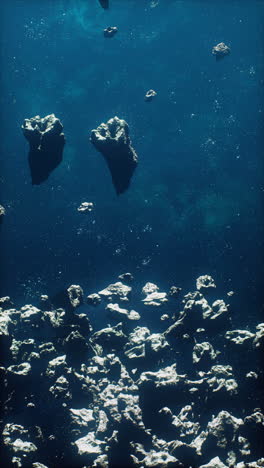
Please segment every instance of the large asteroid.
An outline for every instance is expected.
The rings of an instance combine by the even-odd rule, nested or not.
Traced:
[[[30,119],[25,119],[22,129],[25,137],[29,141],[30,147],[28,157],[31,174],[32,184],[37,186],[47,180],[50,174],[62,161],[63,151],[65,140],[63,131],[63,127],[59,119],[52,114],[42,118],[36,116]]]
[[[117,117],[114,117],[105,124],[104,122],[91,132],[91,141],[99,152],[103,155],[108,165],[116,192],[118,194],[125,192],[129,186],[132,175],[137,165],[138,159],[137,155],[131,144],[129,133],[129,128],[127,122]]]

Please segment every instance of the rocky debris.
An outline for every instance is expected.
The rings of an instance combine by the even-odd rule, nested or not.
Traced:
[[[203,275],[199,277],[198,277],[196,281],[196,286],[197,290],[205,289],[210,288],[216,288],[216,287],[215,283],[212,277],[208,275]]]
[[[207,368],[211,366],[212,362],[216,359],[219,353],[215,352],[213,346],[208,342],[204,342],[200,343],[196,343],[193,349],[193,363],[201,365],[203,368]]]
[[[253,337],[254,339],[256,335],[246,330],[233,330],[225,332],[225,336],[226,340],[237,345],[245,345],[243,344],[250,342],[252,345]]]
[[[118,29],[117,27],[106,27],[108,28],[104,29],[104,37],[109,38],[113,37],[116,33],[117,33]]]
[[[131,443],[133,450],[134,454],[131,455],[133,461],[133,465],[138,468],[145,467],[174,468],[181,465],[177,463],[179,461],[175,457],[169,454],[168,451],[162,451],[150,450],[149,452],[145,451],[143,445],[138,443]]]
[[[144,304],[144,305],[151,306],[155,306],[157,307],[162,305],[163,304],[168,302],[167,295],[167,293],[154,292],[152,293],[147,295],[142,301]]]
[[[3,443],[8,452],[10,459],[12,456],[12,466],[29,466],[30,461],[33,459],[32,455],[34,455],[37,450],[37,448],[35,444],[28,439],[30,439],[30,435],[28,430],[23,427],[25,426],[9,423],[7,423],[4,428],[2,433],[3,439]]]
[[[68,295],[70,303],[71,304],[73,308],[75,308],[79,306],[83,303],[83,289],[78,285],[71,285],[67,290]]]
[[[182,289],[182,288],[174,286],[172,286],[169,291],[169,296],[173,298],[177,298],[179,295]]]
[[[117,282],[113,284],[111,284],[104,289],[98,292],[98,295],[104,299],[108,301],[111,301],[115,299],[119,299],[121,301],[128,301],[132,289],[131,287],[126,285],[121,282]]]
[[[243,424],[243,420],[235,417],[225,410],[220,412],[217,416],[213,417],[211,421],[209,422],[207,427],[208,431],[208,435],[207,442],[209,445],[212,444],[216,447],[226,448],[230,445],[236,441],[238,432],[240,428]]]
[[[123,274],[122,274],[118,276],[118,280],[119,279],[125,282],[126,283],[131,283],[134,279],[132,274],[128,272]]]
[[[60,292],[53,297],[52,296],[51,301],[54,306],[58,308],[63,308],[67,311],[72,311],[78,307],[83,304],[83,289],[78,285],[71,285],[66,289]]]
[[[129,187],[130,181],[138,162],[137,154],[131,145],[129,134],[129,128],[127,122],[116,117],[110,119],[107,123],[103,123],[91,132],[91,141],[98,151],[102,154],[106,161],[111,174],[114,186],[117,194],[120,194],[126,191]]]
[[[142,289],[142,293],[146,296],[142,301],[145,305],[150,306],[154,306],[156,307],[168,302],[167,293],[161,293],[157,291],[159,290],[158,286],[152,283],[148,282]]]
[[[193,333],[200,333],[203,329],[206,333],[213,334],[217,326],[219,330],[227,329],[231,325],[230,321],[229,306],[222,300],[216,300],[210,305],[209,303],[199,291],[185,295],[183,300],[184,308],[179,314],[177,319],[165,332],[166,336],[175,336]]]
[[[95,293],[88,295],[86,300],[88,305],[96,306],[101,303],[101,298],[99,294]]]
[[[213,458],[212,458],[208,463],[200,466],[199,468],[228,468],[228,466],[222,462],[218,456]]]
[[[76,209],[80,212],[91,212],[94,208],[94,204],[91,202],[82,202],[80,206]]]
[[[228,293],[227,291],[227,296],[231,297],[232,296],[235,294],[234,291],[229,291]]]
[[[30,146],[28,157],[31,174],[32,184],[37,186],[47,180],[52,171],[61,163],[63,155],[63,150],[65,143],[65,139],[63,131],[63,127],[60,121],[53,113],[41,119],[38,115],[29,119],[25,119],[22,128],[25,137],[28,141]]]
[[[145,95],[144,100],[147,102],[149,102],[153,100],[153,99],[157,94],[154,90],[150,89]]]
[[[1,374],[0,398],[1,408],[0,433],[2,437],[2,466],[45,468],[55,466],[70,466],[112,468],[119,466],[181,467],[258,468],[264,465],[262,442],[264,438],[263,393],[263,376],[260,352],[263,346],[264,326],[261,322],[253,330],[225,329],[230,325],[228,307],[221,299],[210,303],[199,290],[184,295],[183,310],[176,314],[174,309],[178,301],[169,302],[168,307],[175,316],[173,323],[163,332],[164,320],[158,324],[160,331],[140,325],[142,320],[137,313],[119,303],[127,304],[132,288],[119,281],[89,297],[90,304],[106,299],[106,312],[100,309],[100,321],[106,327],[93,331],[87,313],[76,313],[83,300],[83,292],[80,286],[72,285],[67,291],[68,298],[65,308],[54,308],[51,301],[45,297],[42,310],[29,303],[18,310],[8,307],[8,300],[3,300],[0,308]],[[148,282],[142,289],[144,296],[160,294],[158,286]],[[120,322],[114,325],[106,325],[109,318]],[[140,308],[141,295],[136,303]],[[143,318],[147,323],[148,313]]]
[[[8,309],[14,305],[9,296],[4,296],[6,297],[1,297],[0,300],[0,308],[4,310]]]
[[[147,297],[147,295],[158,291],[159,289],[159,287],[153,283],[149,282],[148,281],[142,289],[142,294],[146,295]]]
[[[128,337],[128,341],[125,346],[125,354],[132,362],[136,362],[138,366],[144,366],[145,362],[150,360],[152,355],[155,355],[155,359],[165,357],[169,348],[169,345],[165,338],[163,334],[151,334],[147,327],[136,327],[133,332],[130,333]]]
[[[126,336],[123,331],[122,328],[122,323],[118,323],[117,325],[112,327],[108,326],[108,327],[100,330],[92,335],[92,341],[102,346],[103,349],[109,350],[118,350],[122,349],[123,345],[124,345],[126,340]]]
[[[260,348],[263,349],[264,345],[264,323],[261,323],[256,326],[256,332],[255,337],[253,341],[253,343],[256,348]]]
[[[108,9],[109,7],[109,0],[99,0],[99,2],[103,9]]]
[[[0,206],[0,224],[2,222],[5,214],[5,209],[1,204]]]
[[[222,42],[213,47],[212,52],[213,56],[214,54],[217,60],[224,58],[225,56],[230,54],[230,48],[224,43]]]
[[[126,309],[120,308],[118,304],[113,304],[111,303],[106,306],[106,310],[112,314],[110,315],[118,320],[119,320],[123,318],[127,318],[129,320],[138,320],[141,318],[138,312],[137,312],[133,310],[130,311]]]

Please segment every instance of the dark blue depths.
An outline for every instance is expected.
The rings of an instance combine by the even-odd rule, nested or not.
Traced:
[[[95,0],[33,1],[12,0],[3,4],[1,24],[2,45],[1,50],[1,202],[6,208],[6,216],[1,228],[1,295],[10,295],[17,305],[32,302],[42,293],[52,294],[71,284],[81,284],[87,293],[100,289],[125,271],[131,271],[140,285],[147,281],[157,282],[163,290],[174,283],[188,291],[193,288],[194,279],[201,274],[211,274],[219,287],[219,296],[232,289],[237,293],[232,297],[234,322],[247,324],[261,316],[263,299],[261,290],[263,255],[263,31],[264,3],[259,1],[228,1],[224,2],[161,0],[157,2],[144,0],[112,0],[112,7],[105,12]],[[121,196],[116,196],[105,162],[88,141],[91,130],[116,115],[129,123],[132,142],[139,156],[139,163],[129,190]],[[42,117],[53,112],[63,122],[66,139],[63,162],[41,186],[32,186],[27,161],[27,145],[20,128],[24,119],[38,114]],[[212,47],[222,40],[231,47],[231,55],[217,62],[211,54]],[[95,210],[87,215],[78,212],[77,208],[82,201],[94,202]],[[118,26],[118,32],[111,40],[103,37],[103,29],[109,26]],[[144,95],[152,87],[158,94],[151,103],[144,102]]]

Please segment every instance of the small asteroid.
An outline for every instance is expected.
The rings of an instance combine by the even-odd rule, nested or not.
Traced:
[[[1,204],[0,207],[0,224],[3,220],[3,218],[5,214],[5,209]]]
[[[117,33],[118,29],[117,27],[106,27],[108,28],[104,29],[104,37],[109,38],[113,37],[116,33]]]
[[[222,42],[213,47],[212,52],[213,55],[215,55],[216,59],[217,60],[221,59],[227,55],[231,54],[230,53],[230,48]]]
[[[87,296],[87,302],[89,305],[96,306],[101,302],[101,298],[99,294],[94,293]]]
[[[179,294],[182,289],[182,288],[174,286],[172,286],[169,291],[169,296],[174,298],[178,297]]]
[[[125,282],[129,282],[129,283],[133,281],[134,278],[132,274],[128,272],[123,274],[122,274],[117,277]]]
[[[154,90],[150,89],[145,95],[144,100],[147,102],[152,101],[152,100],[157,94]]]
[[[94,204],[91,202],[84,202],[76,209],[80,212],[89,212],[93,210],[94,208]]]

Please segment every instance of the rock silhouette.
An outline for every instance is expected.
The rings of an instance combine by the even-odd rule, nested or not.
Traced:
[[[47,180],[50,174],[62,161],[65,139],[63,131],[63,127],[59,119],[52,114],[42,118],[38,115],[30,119],[25,119],[22,129],[25,137],[28,141],[30,145],[30,148],[28,156],[32,182],[33,185],[38,185]]]

